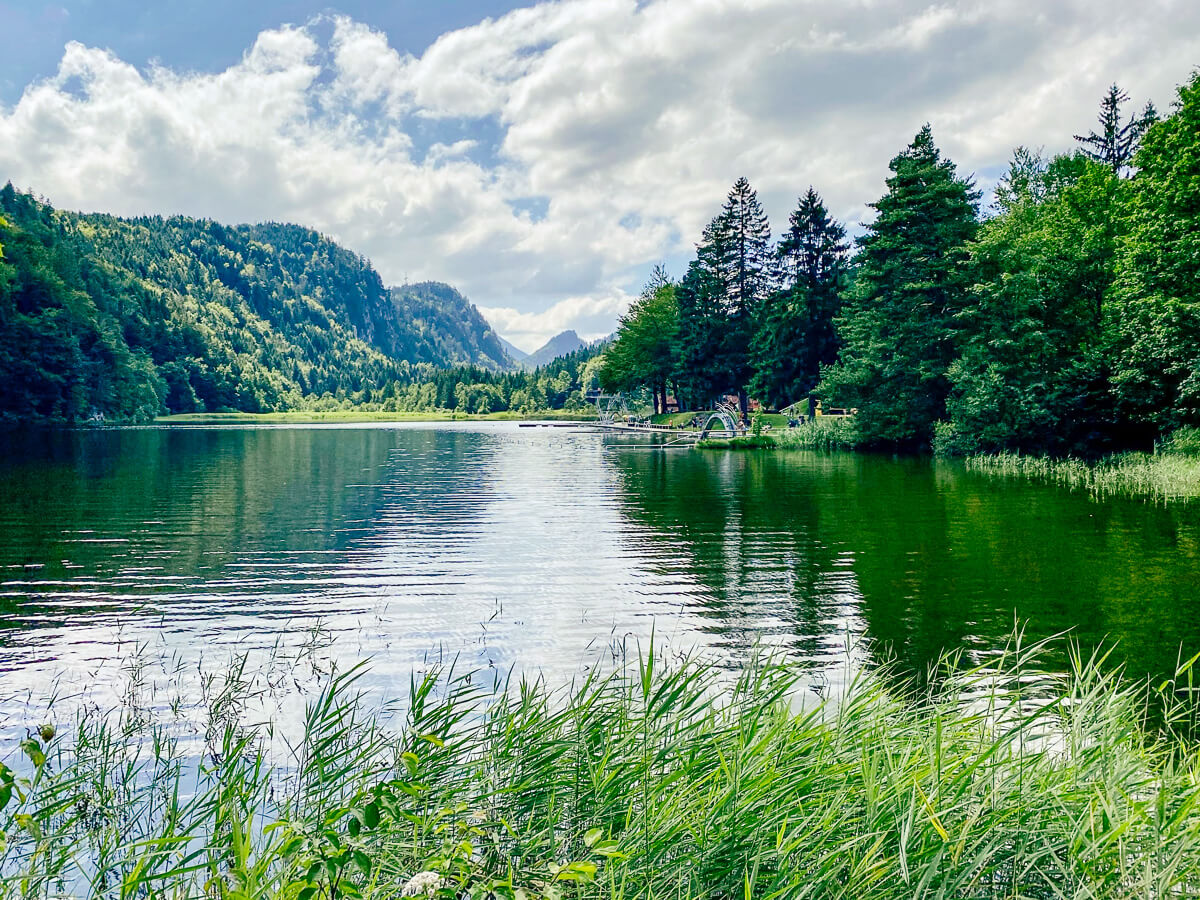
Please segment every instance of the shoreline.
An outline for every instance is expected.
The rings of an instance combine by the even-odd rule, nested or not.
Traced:
[[[395,422],[413,423],[467,421],[591,421],[591,417],[574,411],[546,410],[530,413],[502,412],[482,414],[462,414],[449,411],[431,412],[394,412],[347,410],[335,410],[322,412],[290,411],[259,413],[234,412],[226,413],[187,413],[155,417],[148,425],[297,424]]]

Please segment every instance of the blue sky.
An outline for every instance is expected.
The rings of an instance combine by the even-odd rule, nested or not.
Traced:
[[[453,283],[475,301],[503,335],[527,350],[568,326],[589,337],[607,333],[656,262],[679,275],[700,232],[737,176],[749,177],[777,230],[810,183],[852,230],[860,229],[882,188],[888,161],[928,121],[942,150],[987,189],[1018,144],[1058,152],[1092,124],[1098,98],[1113,80],[1163,110],[1200,59],[1200,4],[1190,0],[948,0],[560,0],[532,5],[490,2],[304,2],[76,0],[0,0],[0,178],[37,191],[61,207],[123,214],[182,213],[229,221],[278,220],[310,224],[372,258],[387,282],[436,278]]]
[[[502,15],[520,4],[493,0],[403,0],[367,2],[351,0],[332,6],[300,0],[156,0],[63,0],[57,3],[34,0],[0,0],[0,60],[4,60],[0,83],[0,102],[16,103],[26,83],[54,75],[66,43],[72,40],[113,50],[120,58],[142,67],[157,59],[167,66],[187,70],[217,71],[236,63],[261,31],[287,23],[303,23],[322,13],[340,13],[388,32],[392,45],[403,52],[420,53],[442,33],[474,24],[485,18]]]

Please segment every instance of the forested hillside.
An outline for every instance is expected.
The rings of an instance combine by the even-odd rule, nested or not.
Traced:
[[[415,378],[414,363],[440,367],[466,363],[496,368],[510,364],[497,338],[475,308],[453,288],[432,282],[388,290],[368,261],[308,228],[282,224],[231,226],[183,217],[124,219],[59,211],[9,185],[0,191],[0,394],[0,418],[22,420],[144,420],[162,412],[287,409],[321,397],[340,402],[366,389]]]

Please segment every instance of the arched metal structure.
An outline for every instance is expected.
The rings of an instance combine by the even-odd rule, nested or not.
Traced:
[[[599,424],[610,425],[614,424],[618,416],[629,417],[630,411],[625,397],[621,392],[613,395],[598,394],[593,398],[597,406],[597,419]]]
[[[735,436],[738,432],[738,422],[740,415],[740,410],[730,404],[718,404],[715,410],[708,414],[700,433],[699,439],[702,440],[709,436],[713,429],[711,427],[714,422],[720,422],[729,436]]]

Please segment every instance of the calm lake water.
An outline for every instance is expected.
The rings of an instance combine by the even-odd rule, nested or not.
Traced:
[[[156,428],[5,436],[0,454],[0,726],[14,727],[43,697],[119,696],[133,660],[151,658],[159,673],[310,644],[340,664],[372,659],[364,684],[385,699],[405,693],[413,669],[458,657],[460,668],[540,670],[556,676],[650,638],[681,652],[694,648],[734,665],[762,644],[787,650],[819,667],[874,666],[887,657],[918,674],[948,647],[982,660],[1003,645],[1018,618],[1034,638],[1070,629],[1085,644],[1119,641],[1118,657],[1135,673],[1161,675],[1200,648],[1200,505],[1163,507],[1132,500],[1097,501],[1059,488],[973,476],[954,463],[848,454],[665,451],[588,431],[498,423],[330,427]]]

